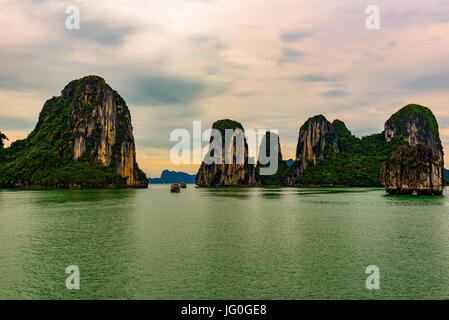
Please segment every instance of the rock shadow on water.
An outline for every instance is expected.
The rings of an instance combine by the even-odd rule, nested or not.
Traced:
[[[269,187],[271,188],[263,188],[259,190],[261,191],[259,194],[260,197],[266,199],[274,199],[276,200],[284,198],[285,194],[286,195],[283,189],[281,188],[273,188]]]
[[[203,195],[208,196],[223,198],[248,199],[253,196],[253,190],[250,189],[252,188],[235,188],[223,187],[221,188],[207,188],[203,189]]]
[[[407,195],[398,195],[384,194],[383,197],[385,199],[385,203],[389,205],[396,206],[445,206],[445,195],[439,196],[424,196],[415,194]]]
[[[356,188],[358,189],[342,188],[295,188],[293,194],[303,196],[319,195],[326,194],[340,194],[349,193],[353,194],[358,193],[365,193],[379,190],[379,188],[366,188],[362,189]]]
[[[86,203],[95,203],[105,201],[114,201],[118,199],[127,199],[135,197],[136,193],[136,189],[89,189],[71,190],[59,189],[61,190],[53,189],[47,190],[26,191],[29,192],[35,192],[39,194],[38,196],[34,198],[34,202],[38,205],[73,203],[79,202]]]

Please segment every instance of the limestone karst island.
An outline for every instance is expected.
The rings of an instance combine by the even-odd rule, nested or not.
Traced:
[[[370,135],[360,139],[351,134],[342,121],[336,119],[331,123],[322,115],[311,117],[300,127],[295,160],[290,166],[283,160],[278,135],[267,135],[264,139],[277,139],[280,163],[277,173],[271,176],[259,175],[260,163],[255,166],[248,163],[248,153],[245,149],[245,164],[202,164],[196,178],[196,182],[200,187],[235,186],[263,186],[272,185],[296,187],[301,186],[384,186],[389,194],[411,194],[415,192],[420,195],[441,195],[444,187],[444,171],[443,150],[439,136],[437,120],[429,108],[418,105],[407,105],[390,117],[385,124],[384,132]],[[240,123],[230,120],[221,120],[213,123],[213,128],[222,132],[226,129],[244,129]]]
[[[40,114],[35,128],[26,139],[13,142],[9,148],[2,149],[0,155],[0,186],[24,188],[31,187],[82,188],[148,187],[148,181],[145,174],[140,170],[136,161],[136,154],[130,112],[123,98],[107,84],[104,79],[96,76],[90,76],[70,82],[62,91],[61,95],[47,100]]]
[[[249,186],[384,186],[389,194],[441,195],[444,187],[444,171],[443,150],[439,135],[437,120],[428,107],[412,104],[404,107],[391,116],[386,122],[384,132],[360,138],[353,135],[342,121],[336,119],[331,123],[322,114],[309,118],[299,129],[295,160],[292,165],[283,160],[279,135],[267,133],[263,140],[277,139],[279,160],[277,174],[265,176],[260,174],[261,164],[249,164],[247,145],[245,140],[245,160],[243,164],[224,164],[224,153],[222,164],[201,164],[194,181],[200,187]],[[3,148],[4,134],[0,135],[0,186],[4,188],[146,188],[149,180],[136,162],[136,151],[130,112],[124,99],[99,76],[88,76],[65,85],[60,96],[47,100],[40,114],[36,126],[26,139],[12,142],[9,148]],[[241,123],[227,119],[214,122],[213,127],[224,134],[225,129],[244,130]]]

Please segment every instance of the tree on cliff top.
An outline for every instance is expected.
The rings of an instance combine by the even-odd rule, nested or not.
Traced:
[[[3,140],[8,140],[8,139],[0,130],[0,148],[3,148],[4,147],[4,143]]]

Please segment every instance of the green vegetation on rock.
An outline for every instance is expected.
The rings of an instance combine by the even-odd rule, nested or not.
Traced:
[[[54,97],[46,102],[40,114],[38,122],[35,128],[26,139],[13,142],[9,148],[4,149],[3,158],[0,164],[0,187],[30,186],[53,187],[59,186],[64,187],[76,184],[88,186],[116,184],[120,184],[122,178],[116,174],[113,167],[105,167],[90,163],[86,156],[74,161],[71,156],[67,146],[70,138],[67,121],[70,109],[69,104],[65,102],[59,97]]]
[[[212,129],[215,129],[219,131],[224,139],[225,136],[225,130],[228,129],[234,130],[238,128],[243,130],[243,128],[242,124],[236,121],[228,119],[223,119],[225,120],[219,120],[213,123]]]
[[[291,173],[291,167],[288,166],[286,161],[280,160],[278,162],[278,170],[276,174],[272,175],[260,175],[260,168],[263,167],[268,167],[269,165],[265,165],[257,164],[256,169],[256,180],[262,184],[260,185],[267,186],[281,186],[284,184],[285,180]]]
[[[386,142],[383,134],[374,134],[360,139],[351,134],[342,121],[336,120],[332,125],[336,124],[336,128],[338,139],[338,145],[340,152],[335,152],[331,154],[330,158],[321,164],[315,165],[311,164],[304,172],[299,181],[301,185],[338,185],[361,186],[380,186],[380,171],[383,163],[391,154],[395,147],[405,144],[403,140],[394,140],[390,142]]]
[[[309,128],[309,124],[312,122],[320,122],[327,121],[324,115],[319,114],[321,115],[317,115],[310,118],[300,127],[300,131],[305,131]]]
[[[314,164],[310,163],[298,180],[298,185],[333,185],[366,186],[381,186],[380,174],[382,165],[398,147],[405,145],[409,142],[414,145],[422,142],[443,152],[439,136],[437,120],[429,108],[415,104],[411,104],[402,108],[390,117],[385,124],[385,132],[360,138],[354,137],[341,120],[335,120],[332,124],[333,130],[328,134],[335,134],[338,147],[338,151],[329,151],[324,146],[325,160]],[[421,163],[411,158],[405,161],[404,165],[410,168],[421,169]],[[315,117],[321,119],[321,115]]]
[[[418,131],[418,138],[420,138],[421,142],[431,139],[436,142],[439,150],[443,150],[439,134],[439,129],[437,121],[433,113],[429,108],[416,104],[409,104],[398,111],[389,118],[386,123],[386,127],[391,127],[396,129],[396,137],[400,137],[403,138],[408,136],[407,127],[412,119],[416,120]],[[428,136],[430,132],[431,136]]]
[[[0,170],[0,187],[116,187],[123,186],[126,182],[116,171],[114,161],[108,166],[96,163],[92,152],[100,140],[100,132],[95,128],[86,143],[86,151],[75,161],[71,146],[79,133],[73,133],[70,121],[71,117],[80,120],[91,119],[93,109],[102,102],[102,86],[106,85],[102,78],[95,76],[90,76],[69,83],[62,92],[61,96],[49,99],[45,104],[40,114],[36,126],[26,139],[13,142],[9,148],[4,148],[1,153]],[[118,152],[122,142],[130,138],[119,124],[113,149]],[[145,174],[137,167],[139,179],[147,181]],[[120,123],[120,113],[118,113],[116,122]]]

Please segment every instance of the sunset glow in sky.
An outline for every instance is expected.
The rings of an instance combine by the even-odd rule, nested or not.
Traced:
[[[178,127],[192,130],[192,120],[201,120],[205,131],[216,120],[228,118],[241,122],[245,128],[278,129],[284,158],[294,158],[299,128],[311,115],[324,114],[328,120],[341,119],[357,137],[380,132],[389,116],[406,104],[417,103],[431,108],[437,118],[444,149],[449,148],[449,1],[435,0],[400,0],[396,1],[330,0],[309,1],[303,0],[109,0],[82,1],[43,0],[0,0],[0,128],[11,140],[22,139],[33,129],[45,100],[57,96],[69,81],[93,74],[100,76],[125,99],[131,111],[139,166],[151,177],[158,177],[163,169],[178,170],[196,173],[199,165],[177,166],[170,163],[170,132]],[[81,30],[67,30],[65,26],[67,5],[78,5],[81,13]],[[367,5],[377,5],[380,9],[380,30],[368,30],[365,26]]]

